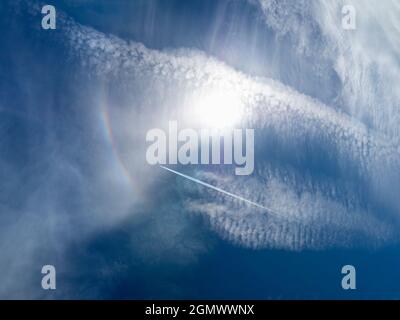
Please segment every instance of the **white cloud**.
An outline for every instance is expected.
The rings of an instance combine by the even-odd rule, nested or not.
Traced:
[[[398,19],[400,8],[398,1],[392,0],[379,1],[379,6],[376,2],[365,0],[332,1],[326,0],[315,1],[265,0],[257,0],[264,14],[267,26],[271,28],[279,35],[287,35],[294,42],[299,53],[299,61],[306,56],[313,58],[316,70],[324,70],[324,62],[328,60],[341,81],[341,90],[338,98],[338,103],[347,113],[371,126],[375,129],[399,141],[400,134],[398,125],[400,118],[400,90],[394,84],[400,81],[400,67],[398,59],[400,52],[400,25]],[[341,24],[342,19],[341,10],[344,5],[352,5],[356,8],[357,26],[356,31],[347,31],[342,29]]]
[[[68,20],[67,36],[74,56],[79,58],[83,66],[99,77],[122,80],[125,87],[117,92],[130,96],[128,92],[135,92],[117,112],[119,120],[115,121],[116,134],[123,141],[120,145],[126,163],[136,163],[130,168],[135,177],[149,175],[143,164],[138,165],[134,159],[143,147],[139,138],[145,130],[155,126],[161,127],[172,117],[190,125],[190,119],[179,119],[183,108],[191,108],[187,103],[192,95],[199,90],[225,90],[238,92],[247,107],[243,125],[253,127],[261,131],[266,130],[277,139],[290,145],[311,146],[307,152],[318,152],[319,144],[324,141],[326,154],[343,170],[346,179],[346,170],[362,180],[372,190],[387,190],[391,175],[398,176],[399,150],[397,144],[386,133],[370,130],[358,120],[325,105],[273,80],[250,77],[199,51],[186,49],[158,51],[149,49],[139,43],[125,41],[114,36],[106,35]],[[337,190],[337,181],[322,183],[311,174],[299,175],[296,168],[274,171],[269,162],[258,159],[258,175],[244,182],[237,180],[223,183],[227,173],[221,172],[212,179],[220,186],[273,208],[284,215],[280,218],[273,218],[257,210],[208,194],[213,200],[189,202],[187,208],[192,211],[204,213],[209,217],[212,225],[222,236],[235,242],[250,247],[271,247],[297,250],[305,248],[322,248],[334,246],[373,245],[382,244],[397,238],[389,221],[383,215],[361,205],[353,185],[345,190]],[[271,25],[282,29],[284,33],[296,31],[296,10],[306,10],[310,5],[304,7],[282,3],[275,12]],[[278,4],[274,1],[262,3],[266,12]],[[288,9],[281,18],[280,10]],[[307,30],[303,44],[309,35]],[[139,122],[140,126],[131,126]],[[159,175],[153,171],[150,175]],[[155,183],[148,188],[155,188]]]

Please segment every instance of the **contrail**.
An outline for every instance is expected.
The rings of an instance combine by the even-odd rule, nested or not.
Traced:
[[[275,215],[276,215],[280,216],[281,215],[277,212],[260,204],[256,203],[237,195],[233,194],[222,189],[209,184],[202,181],[186,175],[184,174],[171,169],[164,166],[159,166],[162,168],[168,171],[187,179],[204,186],[217,191],[234,198],[252,205],[267,211]]]

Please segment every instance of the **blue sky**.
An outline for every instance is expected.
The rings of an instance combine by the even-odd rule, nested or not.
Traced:
[[[41,30],[41,1],[3,1],[1,5],[0,92],[0,179],[0,269],[0,298],[156,299],[163,298],[275,299],[304,298],[398,298],[400,289],[398,248],[399,208],[398,196],[400,155],[398,127],[400,92],[393,84],[399,81],[398,4],[388,0],[377,6],[368,0],[350,1],[357,10],[357,30],[341,30],[341,1],[210,0],[108,1],[75,0],[53,1],[57,11],[57,30]],[[240,97],[247,110],[238,126],[255,130],[255,172],[250,176],[238,177],[226,166],[175,166],[177,170],[264,205],[281,214],[275,216],[145,163],[146,132],[155,127],[165,127],[171,119],[186,125],[194,125],[191,109],[199,93],[216,90],[227,96],[233,92]],[[352,263],[357,269],[357,291],[350,292],[341,289],[341,266]],[[57,291],[42,291],[40,268],[46,264],[55,265],[57,272]]]

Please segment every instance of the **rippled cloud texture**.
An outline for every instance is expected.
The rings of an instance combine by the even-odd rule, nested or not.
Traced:
[[[13,78],[1,93],[7,103],[12,86],[18,94],[10,105],[3,105],[2,138],[2,202],[1,263],[7,270],[0,295],[20,296],[18,290],[25,289],[25,296],[38,296],[29,289],[37,279],[29,275],[25,285],[13,291],[14,279],[24,266],[50,256],[69,267],[65,260],[69,252],[97,234],[126,224],[130,242],[123,244],[136,259],[151,264],[170,259],[173,251],[175,264],[182,266],[195,262],[213,246],[213,240],[208,239],[208,231],[225,241],[248,249],[319,250],[334,248],[379,248],[399,242],[400,204],[396,191],[400,189],[400,146],[399,141],[400,91],[394,84],[399,83],[400,5],[395,1],[382,1],[378,7],[373,1],[349,1],[357,10],[357,30],[349,32],[341,29],[341,11],[344,1],[238,0],[223,2],[224,18],[230,21],[227,27],[214,16],[215,24],[227,29],[225,47],[219,46],[221,28],[207,29],[205,45],[155,46],[151,37],[128,37],[118,30],[113,34],[82,22],[62,10],[58,11],[57,30],[51,35],[44,35],[35,22],[40,15],[40,4],[18,1],[8,7],[9,11],[26,20],[18,36],[31,38],[22,47],[34,46],[35,41],[43,43],[26,58],[19,52],[11,57],[7,68],[13,72]],[[193,166],[176,168],[198,179],[273,209],[274,214],[173,176],[145,162],[146,132],[151,128],[166,128],[169,120],[176,120],[183,128],[199,126],[192,107],[200,100],[214,91],[237,96],[245,109],[238,127],[255,129],[255,172],[247,177],[234,176],[232,168],[223,166]],[[250,37],[248,23],[240,20],[243,6],[257,22]],[[251,47],[245,50],[236,46],[235,39],[247,36]],[[108,273],[130,267],[127,261],[109,267]],[[62,7],[83,5],[84,1],[64,1]],[[51,76],[46,72],[46,66],[59,66]],[[6,42],[13,51],[14,36],[8,35]],[[42,52],[42,63],[35,65],[36,52]],[[86,288],[82,294],[92,296],[97,294]],[[16,192],[19,200],[10,200]],[[53,49],[46,54],[46,44]],[[16,258],[15,246],[21,248]]]

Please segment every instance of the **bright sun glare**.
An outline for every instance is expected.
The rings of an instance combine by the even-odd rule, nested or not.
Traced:
[[[219,91],[214,91],[199,96],[194,99],[195,100],[192,106],[193,116],[195,121],[204,127],[217,128],[227,128],[232,127],[239,123],[243,113],[243,104],[239,95],[233,92]]]

